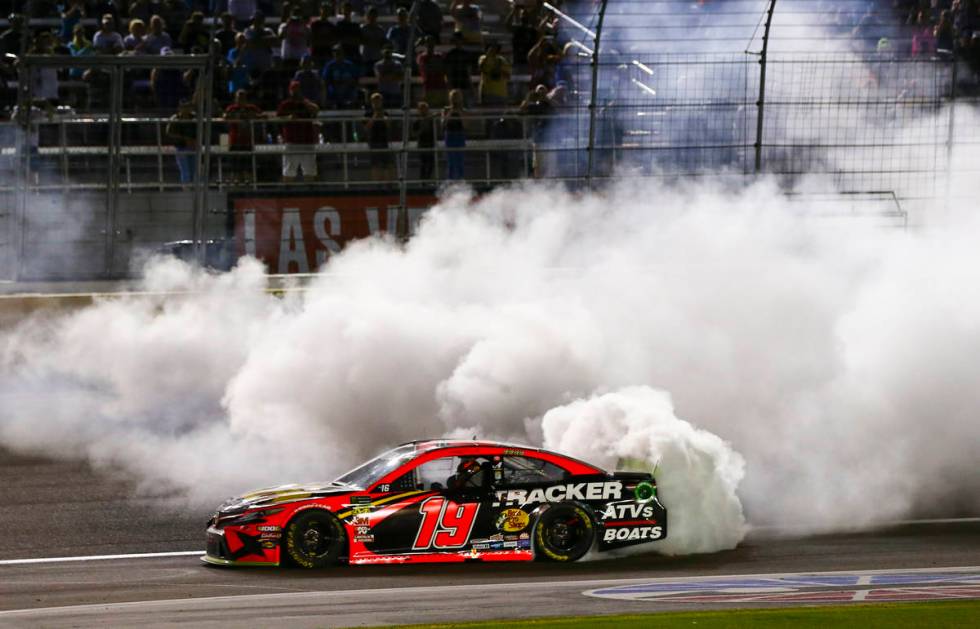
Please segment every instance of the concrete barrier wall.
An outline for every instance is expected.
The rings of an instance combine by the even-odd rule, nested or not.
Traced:
[[[67,191],[66,193],[32,194],[28,200],[25,230],[25,250],[23,260],[17,260],[17,243],[22,230],[16,211],[16,196],[11,193],[0,194],[0,277],[22,279],[60,279],[83,280],[104,277],[107,266],[106,217],[107,205],[105,193]],[[117,277],[129,275],[134,263],[166,242],[193,238],[193,192],[176,192],[120,193],[114,233],[111,275]],[[213,192],[208,197],[205,219],[205,238],[223,237],[227,230],[227,202],[225,193]]]

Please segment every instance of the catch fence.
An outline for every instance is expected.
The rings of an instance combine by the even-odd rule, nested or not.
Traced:
[[[451,159],[462,165],[461,179],[480,190],[525,179],[556,181],[572,187],[597,187],[623,177],[647,177],[672,183],[709,178],[740,184],[764,176],[774,177],[791,197],[820,194],[824,203],[851,207],[865,203],[906,223],[909,212],[960,193],[953,180],[980,174],[980,161],[955,158],[980,147],[977,70],[952,50],[912,56],[892,47],[807,52],[765,45],[779,40],[779,19],[768,25],[764,12],[745,52],[651,52],[636,28],[623,26],[640,13],[636,2],[611,3],[604,30],[599,14],[556,16],[568,23],[568,46],[555,70],[547,108],[526,95],[527,69],[515,68],[509,106],[488,109],[470,104],[463,114],[466,147],[445,146],[441,110],[427,123],[413,106],[423,94],[417,80],[405,81],[405,108],[388,108],[390,141],[386,149],[368,147],[364,111],[321,111],[314,145],[284,147],[280,121],[268,110],[259,121],[228,122],[210,97],[195,98],[196,145],[177,149],[167,130],[173,112],[153,110],[127,98],[132,77],[149,69],[147,59],[105,60],[26,56],[21,62],[21,85],[32,85],[32,73],[48,68],[106,64],[105,99],[58,111],[35,110],[28,90],[20,90],[20,117],[0,126],[0,169],[6,173],[0,192],[0,275],[20,278],[46,274],[49,269],[31,263],[46,250],[85,241],[89,258],[101,247],[99,262],[59,267],[105,278],[129,274],[136,251],[156,251],[170,241],[186,241],[202,260],[206,243],[236,240],[238,254],[249,250],[236,208],[241,198],[313,198],[333,207],[336,195],[383,195],[384,203],[408,212],[408,199],[432,194],[446,181]],[[196,72],[195,95],[211,90],[213,66],[208,56],[168,56],[166,66]],[[312,153],[318,173],[298,181],[283,180],[282,165],[285,152]],[[77,191],[87,191],[89,219],[72,221],[73,229],[51,230],[75,199]],[[247,124],[256,145],[244,149],[227,145],[230,124]],[[435,125],[435,147],[418,142],[419,124]],[[179,177],[178,157],[194,163],[192,178]],[[390,219],[401,237],[411,228],[407,221]],[[701,35],[716,33],[717,26],[701,18]],[[127,221],[118,215],[123,206],[138,214]],[[746,2],[716,8],[722,16]],[[370,92],[375,86],[369,78],[361,86]],[[803,11],[786,11],[797,21]],[[151,195],[168,199],[166,208]],[[658,12],[671,3],[656,2]]]

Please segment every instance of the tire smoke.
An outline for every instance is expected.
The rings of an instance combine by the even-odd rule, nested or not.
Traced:
[[[213,275],[168,258],[150,262],[142,288],[152,294],[108,298],[78,312],[34,318],[0,334],[0,446],[127,468],[149,491],[178,489],[194,503],[207,504],[258,486],[331,478],[385,448],[411,439],[476,435],[550,446],[610,468],[621,459],[641,459],[658,468],[659,492],[672,517],[664,553],[704,552],[736,545],[748,523],[803,524],[809,531],[861,527],[897,518],[979,512],[980,409],[980,303],[976,246],[980,224],[970,213],[952,213],[945,224],[908,232],[817,218],[765,181],[743,188],[665,186],[627,181],[600,194],[580,195],[533,184],[474,198],[452,194],[427,214],[416,236],[405,245],[381,238],[360,241],[334,257],[303,292],[268,295],[260,264],[245,259],[229,274]]]

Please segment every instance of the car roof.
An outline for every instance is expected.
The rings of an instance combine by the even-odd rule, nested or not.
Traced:
[[[419,440],[403,443],[398,447],[414,445],[416,449],[416,454],[439,450],[466,447],[479,447],[502,448],[542,453],[575,462],[594,469],[602,471],[598,466],[565,454],[523,444],[488,440],[475,440],[428,439],[430,440]]]

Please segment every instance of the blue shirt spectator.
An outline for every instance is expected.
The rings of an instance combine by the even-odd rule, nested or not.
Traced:
[[[339,43],[334,49],[334,58],[323,67],[322,75],[326,88],[328,102],[336,108],[348,108],[354,106],[356,101],[359,74],[357,66],[345,58],[343,48]]]

